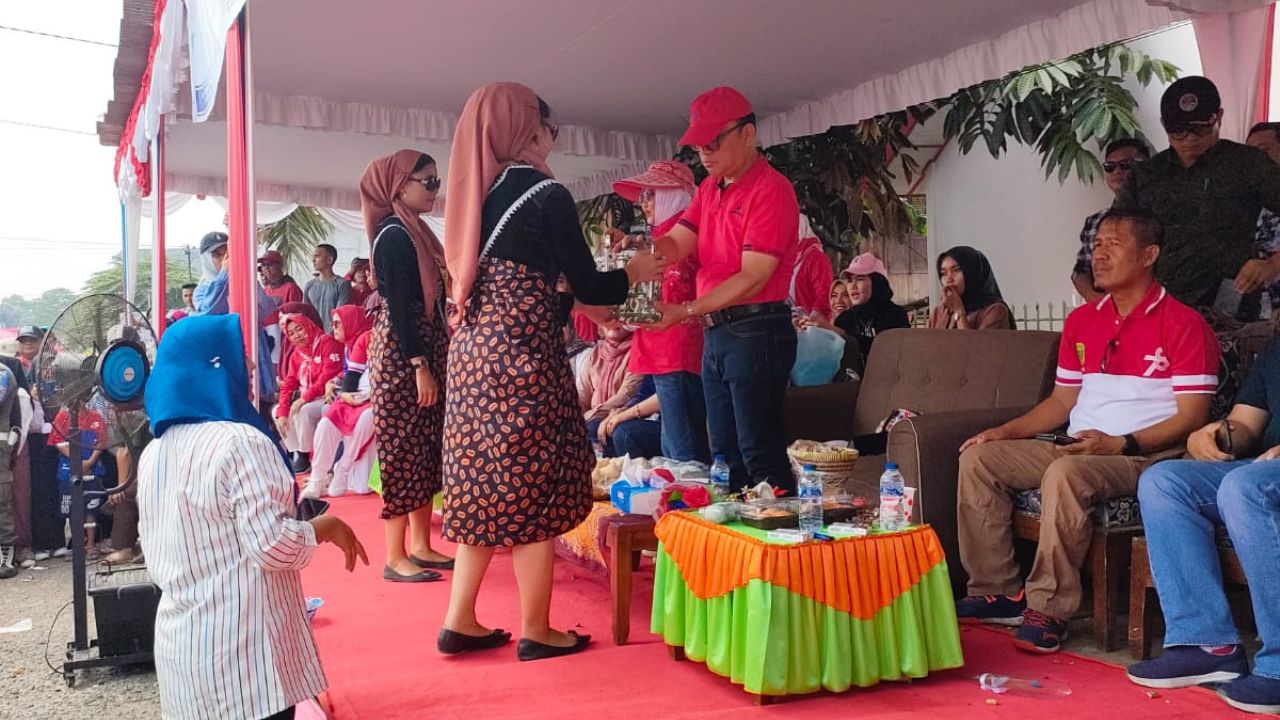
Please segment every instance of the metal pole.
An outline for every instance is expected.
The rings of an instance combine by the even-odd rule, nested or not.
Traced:
[[[79,426],[79,398],[71,398],[72,402],[68,408],[68,423],[67,434],[70,475],[72,483],[70,517],[72,538],[74,642],[74,649],[82,651],[89,649],[87,625],[87,575],[84,525],[85,521],[83,478],[83,452]]]
[[[152,262],[153,324],[157,342],[161,339],[165,329],[167,310],[167,291],[166,203],[165,172],[165,126],[164,115],[160,116],[160,129],[153,143],[151,168],[152,176],[152,190],[155,195],[155,209],[153,221]]]

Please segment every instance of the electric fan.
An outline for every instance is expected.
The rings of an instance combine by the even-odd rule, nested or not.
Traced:
[[[141,566],[95,574],[90,588],[85,549],[86,513],[98,510],[109,497],[124,492],[135,481],[138,456],[148,437],[148,421],[141,408],[144,389],[155,355],[156,339],[144,313],[118,295],[95,294],[81,298],[61,313],[47,332],[36,359],[36,375],[44,408],[54,419],[55,432],[64,440],[69,490],[63,497],[63,511],[69,515],[72,535],[74,638],[68,644],[62,672],[67,686],[75,685],[76,670],[151,662],[155,613],[160,593]],[[109,448],[123,448],[127,453],[118,466],[125,471],[116,486],[107,490],[84,460]],[[97,637],[90,640],[87,621],[89,596],[93,596]]]

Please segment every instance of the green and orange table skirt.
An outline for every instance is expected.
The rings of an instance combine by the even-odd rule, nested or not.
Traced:
[[[964,663],[947,567],[940,543],[933,530],[925,525],[902,532],[822,542],[784,544],[767,541],[767,533],[735,523],[719,526],[691,513],[667,513],[655,528],[659,541],[651,629],[669,645],[758,696],[776,696],[869,687],[883,680],[922,678],[930,672],[959,667]]]

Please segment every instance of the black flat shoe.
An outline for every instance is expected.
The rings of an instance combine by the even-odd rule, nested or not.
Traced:
[[[421,568],[427,569],[450,570],[454,570],[455,561],[453,558],[443,561],[430,561],[421,559],[413,555],[409,555],[408,558],[412,563]]]
[[[401,574],[389,566],[384,566],[383,579],[392,582],[413,583],[418,583],[438,581],[443,578],[439,573],[425,570],[411,575],[405,575]]]
[[[517,656],[520,661],[529,661],[552,658],[574,654],[586,649],[591,639],[591,635],[580,635],[573,630],[567,633],[577,639],[574,645],[563,647],[545,644],[527,639],[520,639],[517,648]]]
[[[437,640],[437,648],[440,653],[448,655],[454,655],[468,652],[492,649],[500,647],[510,642],[511,638],[511,633],[501,629],[496,629],[484,636],[471,636],[444,628],[440,629]]]

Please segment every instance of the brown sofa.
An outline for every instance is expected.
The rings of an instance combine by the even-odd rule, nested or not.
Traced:
[[[917,518],[933,526],[943,541],[954,583],[962,582],[964,575],[958,558],[956,502],[959,445],[968,437],[1023,413],[1052,391],[1059,334],[1034,331],[973,331],[912,329],[890,331],[876,338],[862,381],[788,390],[785,420],[789,439],[842,440],[871,433],[895,409],[908,409],[920,415],[897,424],[887,439],[887,454],[860,457],[854,477],[846,486],[851,494],[874,498],[878,493],[878,481],[886,460],[898,463],[908,486],[917,488]]]

